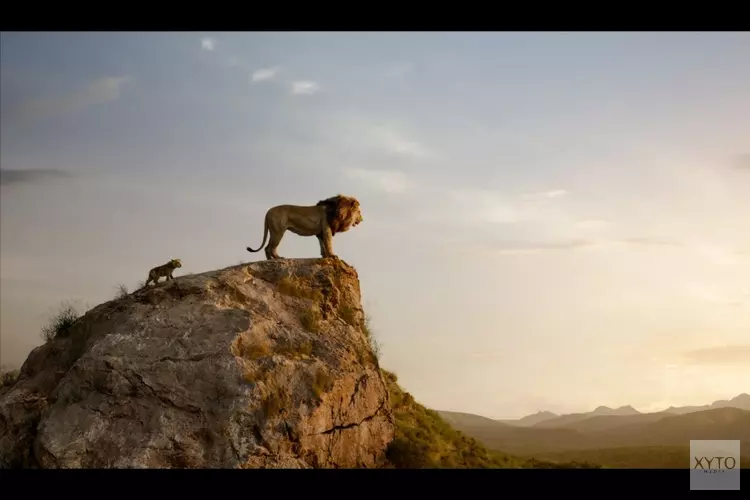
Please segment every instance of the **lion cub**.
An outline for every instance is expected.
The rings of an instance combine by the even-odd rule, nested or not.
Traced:
[[[160,277],[166,277],[165,281],[172,279],[174,279],[172,275],[173,271],[177,268],[183,267],[182,266],[180,259],[172,259],[167,263],[153,268],[149,271],[148,278],[144,286],[144,289],[152,280],[156,285]]]

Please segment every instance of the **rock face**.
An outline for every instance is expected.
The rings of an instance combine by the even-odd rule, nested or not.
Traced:
[[[181,276],[96,307],[77,320],[62,338],[56,338],[32,351],[22,368],[18,383],[0,393],[0,467],[79,468],[342,468],[381,466],[395,430],[386,384],[368,340],[356,271],[338,259],[260,261],[196,275]]]

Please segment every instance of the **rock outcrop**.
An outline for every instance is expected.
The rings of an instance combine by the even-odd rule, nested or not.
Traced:
[[[79,468],[344,468],[381,466],[395,430],[386,383],[369,343],[356,271],[339,259],[293,259],[258,262],[195,275],[184,276],[143,289],[90,310],[57,337],[31,352],[16,383],[0,393],[0,467]]]

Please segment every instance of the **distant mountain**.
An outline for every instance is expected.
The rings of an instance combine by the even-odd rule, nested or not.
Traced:
[[[711,409],[730,407],[738,408],[750,411],[750,394],[743,393],[730,400],[718,400],[709,405],[676,407],[671,406],[662,412],[666,413],[679,414],[684,414]]]
[[[750,434],[750,395],[744,393],[732,399],[716,401],[710,405],[686,407],[673,407],[659,412],[641,413],[629,405],[614,409],[601,406],[590,412],[560,415],[549,412],[539,412],[517,420],[496,420],[472,414],[440,411],[441,416],[456,429],[480,441],[488,448],[522,457],[546,460],[587,460],[615,467],[672,467],[679,464],[683,458],[688,463],[689,441],[697,439],[738,439],[742,440],[743,464],[750,458]],[[596,462],[592,457],[599,457],[603,462]]]
[[[499,428],[511,428],[513,427],[500,421],[477,415],[468,413],[445,411],[438,411],[438,413],[443,419],[454,427],[459,430],[469,428],[479,433],[492,432]]]
[[[606,415],[625,416],[642,414],[631,406],[627,405],[614,409],[604,406],[599,406],[592,412],[592,416]]]
[[[742,448],[750,447],[750,411],[729,407],[694,412],[683,415],[655,414],[625,415],[599,415],[591,419],[621,419],[619,425],[611,422],[599,425],[585,425],[580,421],[567,428],[527,427],[513,426],[489,419],[480,420],[459,419],[451,422],[454,427],[480,441],[488,448],[522,456],[542,456],[546,453],[556,453],[569,451],[624,447],[684,446],[694,439],[740,439],[743,443]]]
[[[520,419],[512,420],[499,420],[500,422],[505,423],[510,425],[525,426],[532,426],[538,423],[558,417],[560,415],[547,411],[541,411],[534,414],[526,416]]]
[[[600,406],[590,412],[568,414],[542,421],[534,425],[536,427],[553,428],[570,426],[572,424],[592,418],[605,416],[628,417],[642,414],[629,405],[614,409],[604,406]]]
[[[549,428],[556,427],[568,427],[573,426],[579,422],[595,417],[604,416],[623,416],[654,415],[662,416],[666,413],[678,415],[718,408],[733,407],[750,411],[750,395],[744,393],[730,400],[719,400],[709,405],[676,407],[670,407],[663,411],[651,413],[642,413],[629,405],[613,409],[606,406],[600,406],[590,412],[573,413],[560,415],[547,411],[542,411],[517,419],[503,419],[497,421],[510,425],[527,427],[532,426]],[[642,420],[638,420],[637,416],[635,421],[653,421],[654,417],[646,417]],[[599,420],[600,424],[609,421],[614,422],[614,420]]]

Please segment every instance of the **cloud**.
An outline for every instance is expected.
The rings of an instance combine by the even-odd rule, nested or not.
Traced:
[[[78,90],[65,95],[50,97],[39,97],[22,102],[18,110],[20,118],[25,121],[50,117],[78,111],[90,106],[117,100],[122,96],[122,87],[132,81],[132,77],[117,77],[107,76],[92,81]]]
[[[641,246],[659,246],[676,247],[680,247],[685,246],[681,243],[669,240],[650,237],[629,237],[622,239],[616,241],[622,244]]]
[[[708,243],[695,243],[690,245],[692,252],[718,266],[732,266],[738,264],[742,252],[739,250],[716,244]]]
[[[212,51],[215,49],[217,43],[216,40],[210,37],[205,37],[201,39],[201,47],[203,50]]]
[[[394,157],[405,160],[434,160],[439,159],[439,154],[432,148],[416,139],[398,124],[390,123],[365,115],[344,111],[331,114],[328,119],[328,125],[320,131],[331,142],[346,150],[350,154],[357,154],[372,161],[378,161],[389,162]]]
[[[250,79],[252,83],[274,79],[278,72],[280,68],[276,67],[271,67],[267,68],[262,68],[255,71],[251,74]]]
[[[491,242],[484,244],[475,245],[468,251],[494,255],[535,255],[562,252],[598,250],[627,246],[654,247],[684,247],[682,243],[648,237],[608,238],[571,237],[537,241],[511,241]],[[499,210],[495,215],[495,222],[516,223],[524,221],[521,215],[517,212],[509,211],[505,214]],[[505,215],[505,219],[501,220],[501,215]]]
[[[535,193],[526,194],[525,197],[531,199],[552,199],[562,197],[567,195],[568,191],[561,189],[555,189],[557,190],[552,190]]]
[[[66,179],[73,176],[72,172],[56,169],[29,169],[25,170],[15,169],[0,169],[0,185],[25,184],[34,184],[47,179],[53,180],[58,179]]]
[[[390,193],[403,193],[408,189],[409,185],[407,177],[403,172],[394,170],[378,170],[356,169],[345,169],[344,174],[351,178],[361,180],[380,190]]]
[[[460,188],[458,189],[447,189],[440,195],[451,202],[450,212],[460,213],[461,218],[468,222],[473,222],[481,224],[517,224],[523,222],[530,222],[561,225],[569,222],[566,214],[553,203],[547,203],[551,200],[548,196],[542,204],[537,193],[532,196],[526,195],[507,195],[490,190],[473,188]]]
[[[419,142],[405,137],[391,128],[384,126],[376,126],[373,130],[374,139],[386,150],[390,153],[398,155],[412,157],[418,159],[433,159],[437,157],[436,153],[428,148],[423,144]]]
[[[492,244],[488,250],[492,253],[502,255],[530,255],[551,252],[590,249],[598,247],[603,243],[592,240],[579,239],[577,240],[567,240],[543,242],[505,242]]]
[[[300,80],[292,83],[292,88],[291,93],[295,95],[311,95],[319,91],[320,87],[317,83],[312,81]]]
[[[726,345],[706,348],[696,349],[685,352],[683,356],[686,362],[690,364],[729,364],[746,365],[750,364],[750,345]]]
[[[695,299],[708,303],[719,305],[731,306],[735,307],[742,306],[745,301],[740,298],[730,298],[727,294],[716,287],[704,285],[693,285],[688,287],[686,291],[687,295]]]

